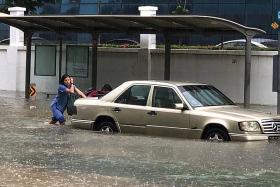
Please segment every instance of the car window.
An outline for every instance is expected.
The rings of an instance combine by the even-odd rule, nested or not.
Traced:
[[[222,45],[224,46],[222,47],[227,47],[225,48],[229,47],[227,48],[231,47],[234,47],[235,45],[235,43],[226,43]]]
[[[154,107],[165,108],[169,108],[174,109],[176,103],[182,103],[181,99],[179,97],[175,91],[171,88],[163,87],[155,87],[153,93],[153,97],[152,106]]]
[[[149,93],[150,89],[150,86],[144,85],[134,85],[128,89],[116,99],[115,103],[129,104],[134,105],[138,105],[145,106],[147,103]]]
[[[237,42],[232,44],[234,44],[234,47],[244,47],[245,45],[245,43],[243,42]]]
[[[191,106],[195,108],[197,107],[210,106],[232,105],[234,105],[234,103],[222,93],[219,90],[212,86],[206,85],[185,85],[187,86],[182,86],[178,87],[181,92]]]

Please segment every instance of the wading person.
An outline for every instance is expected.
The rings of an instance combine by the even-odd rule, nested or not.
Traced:
[[[76,93],[82,97],[85,98],[86,96],[74,85],[73,78],[68,75],[69,74],[64,74],[61,78],[59,82],[58,93],[51,103],[50,107],[51,105],[52,116],[53,114],[52,119],[49,123],[50,124],[54,124],[58,121],[60,125],[64,125],[65,123],[65,118],[63,114],[66,108],[68,101],[68,95],[71,93]]]

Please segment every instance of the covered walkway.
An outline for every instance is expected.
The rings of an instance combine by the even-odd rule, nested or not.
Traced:
[[[247,27],[229,20],[216,17],[195,15],[165,16],[149,16],[115,15],[72,15],[30,16],[12,16],[4,14],[0,14],[0,22],[8,24],[21,30],[25,33],[27,50],[26,57],[26,69],[25,92],[25,97],[29,99],[31,53],[31,38],[33,33],[41,31],[48,31],[60,34],[67,32],[86,32],[92,34],[92,87],[96,88],[97,80],[97,39],[99,34],[104,33],[114,33],[163,34],[165,38],[165,54],[164,77],[165,80],[170,80],[170,67],[171,45],[171,38],[176,35],[185,35],[192,32],[203,34],[219,33],[230,34],[238,32],[246,39],[245,62],[244,95],[244,104],[245,108],[249,108],[250,102],[250,83],[251,61],[251,39],[257,34],[265,33],[264,31],[256,28]],[[61,62],[62,58],[60,58],[59,75],[61,75]],[[60,44],[62,47],[62,40]]]

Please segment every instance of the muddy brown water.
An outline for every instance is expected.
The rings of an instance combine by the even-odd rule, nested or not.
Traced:
[[[199,186],[279,186],[280,180],[280,141],[274,141],[213,143],[196,140],[175,139],[122,134],[114,135],[104,135],[85,130],[73,129],[69,123],[69,117],[67,123],[64,127],[48,125],[50,117],[49,105],[50,101],[43,96],[35,101],[26,101],[21,93],[0,91],[0,186],[22,186],[26,187],[35,186],[108,186],[168,187]]]

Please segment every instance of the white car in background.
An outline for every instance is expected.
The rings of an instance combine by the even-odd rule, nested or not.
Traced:
[[[277,48],[278,42],[277,40],[261,38],[253,38],[251,42],[252,46],[252,47],[259,48]],[[231,48],[245,48],[246,42],[246,40],[244,39],[236,39],[238,40],[234,40],[226,41],[222,43],[216,45],[216,47]]]

